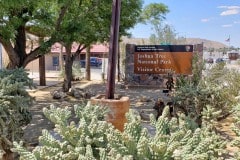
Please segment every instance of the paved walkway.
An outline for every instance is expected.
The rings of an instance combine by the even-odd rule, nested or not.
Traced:
[[[52,86],[56,85],[63,82],[63,78],[61,78],[60,73],[60,71],[46,71],[46,86],[40,86],[39,79],[39,73],[37,72],[33,72],[29,71],[28,74],[29,72],[29,78],[33,79],[33,82],[37,88],[31,91],[36,91],[36,89],[42,89]],[[88,85],[97,81],[97,82],[101,82],[101,76],[99,71],[99,75],[92,74],[91,77],[92,80],[90,81],[84,81],[83,79],[84,83],[84,84]]]

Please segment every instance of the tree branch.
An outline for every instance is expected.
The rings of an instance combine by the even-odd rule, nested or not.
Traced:
[[[45,42],[38,47],[31,51],[30,52],[25,59],[23,63],[23,67],[24,67],[30,62],[34,60],[39,58],[47,53],[51,50],[51,46],[56,42],[52,39],[49,39],[49,40]],[[42,47],[43,46],[45,47]]]
[[[60,13],[57,21],[55,29],[57,30],[55,31],[59,31],[60,29],[61,23],[63,20],[65,14],[67,10],[69,5],[68,4],[66,5],[61,7]]]
[[[0,42],[3,46],[6,51],[7,54],[10,60],[10,62],[14,63],[19,64],[20,60],[18,56],[17,55],[17,54],[14,49],[11,42],[6,40],[3,40],[0,36]]]
[[[73,55],[74,60],[78,55],[80,55],[81,52],[86,48],[88,47],[85,45],[79,44],[79,45],[76,51]]]

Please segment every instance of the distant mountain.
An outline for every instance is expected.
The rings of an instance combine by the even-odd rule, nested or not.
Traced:
[[[186,43],[191,44],[199,44],[203,43],[205,49],[206,48],[213,48],[217,49],[221,48],[228,47],[228,46],[220,42],[203,39],[197,38],[187,38],[186,41]]]
[[[181,44],[199,44],[203,43],[205,49],[206,48],[212,48],[217,49],[226,47],[228,46],[220,42],[203,39],[197,38],[186,38],[185,42]],[[123,43],[127,43],[141,45],[150,45],[150,43],[149,39],[145,38],[131,38],[123,37],[122,40]]]

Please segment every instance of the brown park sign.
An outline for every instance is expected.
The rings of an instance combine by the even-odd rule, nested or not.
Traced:
[[[137,45],[136,47],[135,45],[134,62],[134,73],[139,74],[165,74],[170,73],[179,74],[183,74],[187,75],[192,74],[192,67],[193,49],[193,45]]]

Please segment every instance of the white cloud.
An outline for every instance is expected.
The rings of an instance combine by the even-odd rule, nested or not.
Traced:
[[[240,24],[240,21],[234,21],[234,24]]]
[[[220,15],[223,16],[233,15],[238,14],[240,13],[240,6],[219,6],[216,8],[224,9],[223,13],[222,11]]]
[[[240,9],[240,6],[229,6],[228,9]]]
[[[222,27],[227,28],[228,27],[232,27],[234,25],[230,24],[224,24],[226,25],[222,25]]]
[[[232,9],[224,11],[219,15],[223,16],[234,15],[240,13],[240,11],[237,9]]]
[[[211,20],[208,18],[203,18],[205,19],[201,19],[201,22],[209,22]]]

